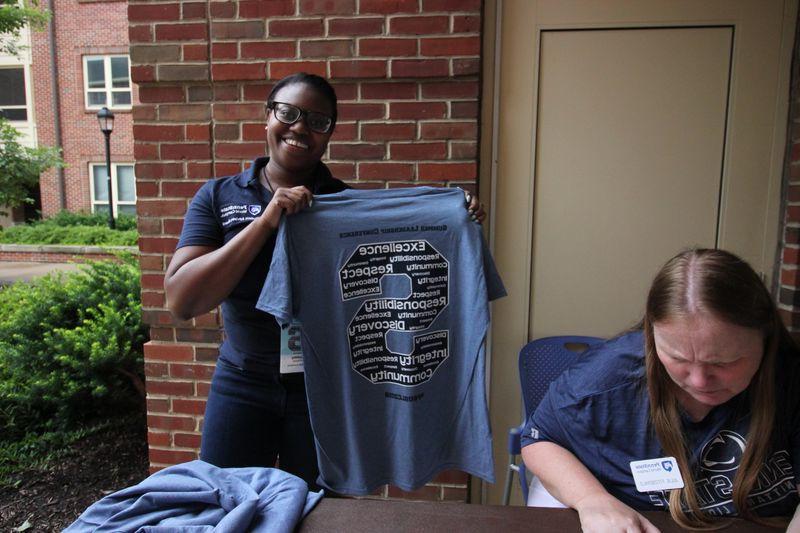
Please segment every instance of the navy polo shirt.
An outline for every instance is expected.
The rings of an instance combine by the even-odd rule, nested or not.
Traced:
[[[192,200],[185,216],[183,227],[177,248],[185,246],[205,246],[220,247],[232,239],[252,221],[262,213],[273,196],[258,180],[259,172],[268,163],[269,157],[262,157],[254,160],[251,166],[240,174],[210,180],[201,187]],[[277,371],[279,363],[280,329],[274,318],[265,312],[257,310],[255,306],[267,275],[275,243],[275,233],[266,242],[231,293],[222,303],[222,312],[226,336],[220,348],[220,356],[233,365],[244,369],[265,372]],[[320,162],[311,189],[314,194],[327,194],[341,191],[349,187],[333,177],[326,166]]]

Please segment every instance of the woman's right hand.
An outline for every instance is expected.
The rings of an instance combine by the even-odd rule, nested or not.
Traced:
[[[310,190],[304,185],[292,187],[279,187],[274,191],[273,196],[262,216],[274,230],[280,222],[280,217],[283,212],[291,215],[301,211],[313,203],[313,196]]]
[[[575,508],[579,514],[582,531],[586,533],[616,533],[620,532],[633,533],[658,533],[659,531],[654,525],[643,516],[606,492],[589,494],[576,503]]]

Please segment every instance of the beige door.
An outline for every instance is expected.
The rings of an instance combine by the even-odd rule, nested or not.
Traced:
[[[507,428],[519,422],[521,415],[516,361],[518,349],[530,339],[559,334],[611,335],[635,323],[641,315],[647,286],[659,265],[686,246],[722,247],[740,253],[769,279],[776,251],[780,174],[785,137],[789,66],[796,2],[756,0],[706,1],[550,1],[505,1],[486,6],[500,19],[492,44],[500,47],[498,67],[488,91],[495,96],[494,169],[485,168],[481,191],[490,190],[494,207],[491,230],[495,256],[510,296],[494,305],[491,351],[490,409],[495,437],[496,466],[500,481],[505,476]],[[483,501],[497,503],[502,483],[484,487]]]

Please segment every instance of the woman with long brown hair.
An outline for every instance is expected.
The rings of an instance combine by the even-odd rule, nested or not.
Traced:
[[[526,426],[522,455],[527,466],[557,500],[578,511],[584,531],[656,531],[637,510],[668,510],[679,525],[692,528],[716,528],[720,518],[735,516],[784,526],[794,514],[789,528],[800,528],[798,505],[800,458],[800,352],[784,327],[767,289],[751,267],[733,254],[721,250],[697,249],[680,253],[665,264],[652,282],[641,327],[590,350],[555,382]],[[666,480],[647,481],[658,490],[648,490],[637,477],[635,460],[668,465],[672,457],[684,487],[668,489]]]

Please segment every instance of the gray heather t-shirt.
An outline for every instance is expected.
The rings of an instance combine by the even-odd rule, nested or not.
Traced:
[[[410,491],[423,485],[444,469],[458,469],[494,482],[494,476],[484,382],[484,341],[489,322],[488,301],[506,294],[477,224],[469,219],[461,189],[424,188],[381,190],[351,190],[315,198],[312,208],[285,218],[279,229],[273,259],[257,307],[275,316],[284,328],[295,317],[301,324],[306,386],[320,469],[320,484],[338,493],[367,495],[385,483]]]

